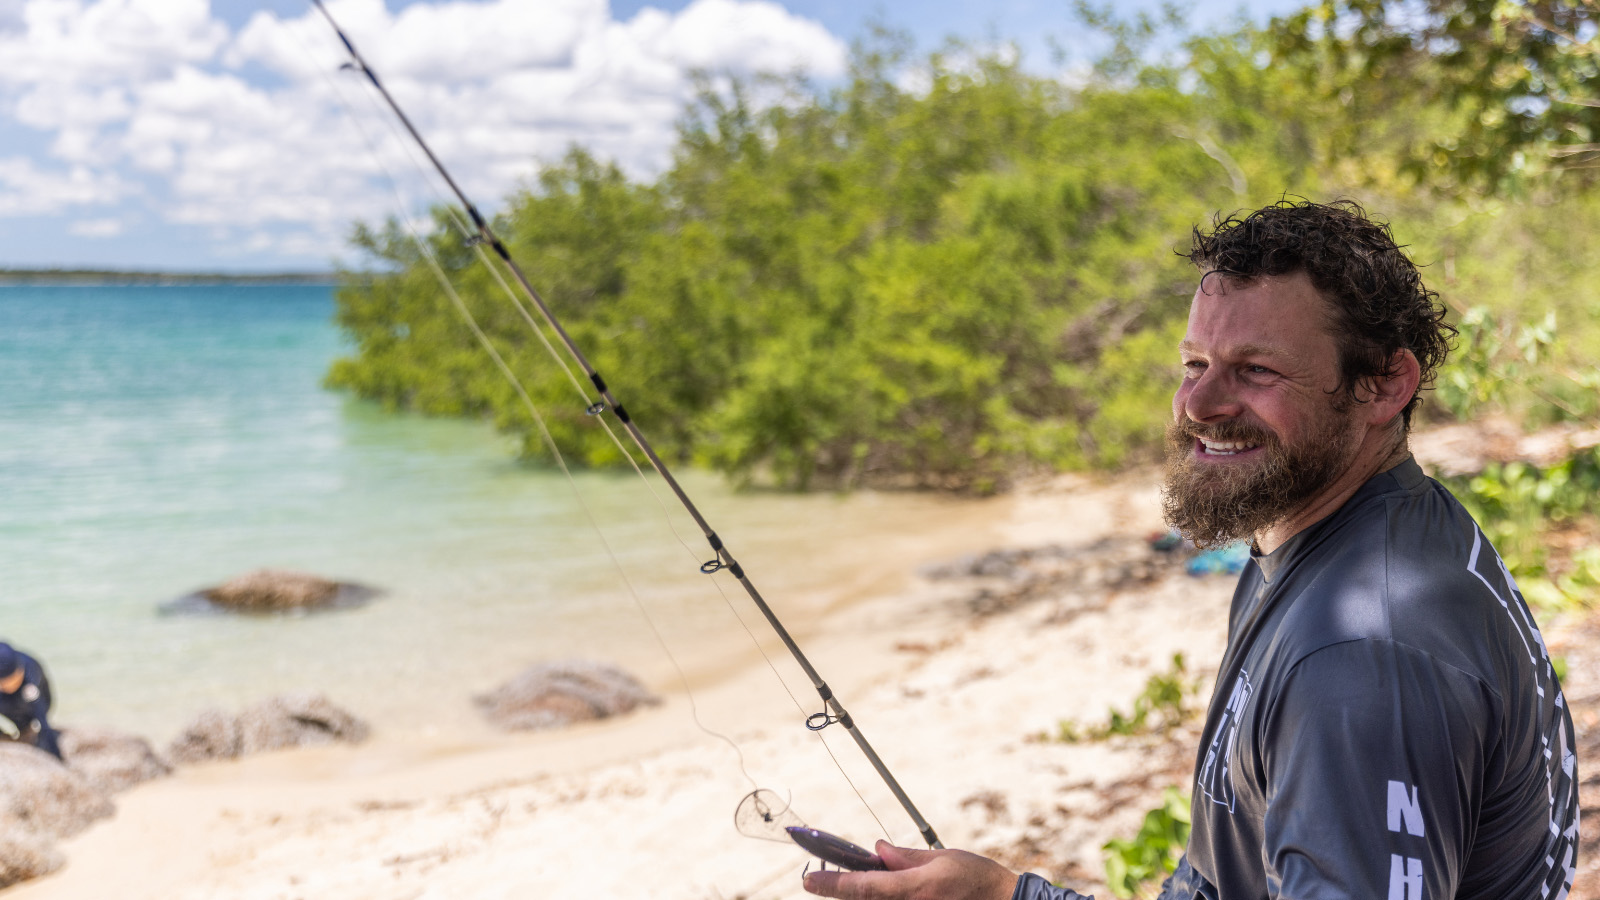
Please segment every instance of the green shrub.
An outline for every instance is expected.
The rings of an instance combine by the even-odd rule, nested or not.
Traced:
[[[1600,595],[1600,548],[1586,547],[1574,553],[1561,573],[1552,572],[1550,546],[1546,538],[1548,530],[1600,512],[1600,447],[1578,453],[1562,463],[1542,468],[1523,462],[1493,463],[1476,476],[1441,479],[1477,521],[1499,553],[1527,600],[1545,608],[1561,608],[1592,604]]]
[[[1172,659],[1172,664],[1168,671],[1151,675],[1128,713],[1111,708],[1105,724],[1084,729],[1070,720],[1059,720],[1055,735],[1047,733],[1039,735],[1037,739],[1065,743],[1077,743],[1082,740],[1101,740],[1113,736],[1128,736],[1171,729],[1184,721],[1193,712],[1186,705],[1186,700],[1198,690],[1198,680],[1187,678],[1183,653],[1176,653]]]
[[[1186,847],[1191,828],[1190,800],[1175,787],[1168,787],[1163,793],[1163,804],[1147,813],[1137,834],[1132,838],[1115,838],[1103,845],[1107,883],[1113,894],[1120,898],[1132,898],[1148,883],[1173,872]]]

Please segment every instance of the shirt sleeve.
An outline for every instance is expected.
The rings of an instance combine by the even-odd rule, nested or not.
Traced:
[[[1019,879],[1011,900],[1095,900],[1092,896],[1087,897],[1071,890],[1054,885],[1043,877],[1030,873],[1024,873]]]
[[[1386,640],[1368,639],[1337,644],[1317,651],[1294,666],[1261,723],[1259,776],[1267,791],[1263,854],[1270,896],[1289,898],[1380,898],[1418,900],[1455,896],[1479,805],[1488,731],[1496,703],[1481,681],[1415,650]]]

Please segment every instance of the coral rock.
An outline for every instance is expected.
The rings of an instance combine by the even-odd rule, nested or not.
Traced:
[[[0,744],[0,836],[11,836],[20,833],[44,839],[68,837],[81,831],[97,820],[112,814],[115,809],[108,798],[92,786],[84,777],[70,770],[52,755],[25,744],[5,742]]]
[[[170,774],[172,767],[159,757],[145,738],[104,728],[83,728],[73,727],[60,730],[60,745],[68,768],[77,773],[103,794],[114,794],[143,782]]]
[[[295,747],[363,741],[371,731],[366,723],[319,694],[299,693],[274,696],[233,716],[214,710],[205,711],[172,742],[167,755],[177,763],[190,763],[213,759],[226,759],[254,753]]]
[[[60,853],[47,841],[34,835],[12,831],[0,832],[0,889],[50,873],[60,868],[64,861]]]
[[[657,705],[661,700],[648,692],[638,680],[615,666],[586,660],[568,660],[559,662],[536,664],[492,691],[474,697],[474,702],[496,726],[508,730],[531,730],[555,728],[574,722],[604,718],[629,712],[641,705]]]

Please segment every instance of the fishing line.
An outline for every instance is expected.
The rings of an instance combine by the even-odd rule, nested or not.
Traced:
[[[735,753],[741,773],[753,789],[759,788],[758,782],[749,773],[742,750],[732,738],[707,726],[700,717],[698,705],[685,671],[668,645],[662,632],[635,589],[631,580],[578,486],[541,413],[522,383],[482,329],[454,287],[432,248],[422,237],[412,220],[396,179],[377,151],[376,145],[344,99],[336,83],[330,81],[336,97],[379,167],[399,209],[401,222],[441,287],[480,344],[517,393],[566,479],[575,499],[584,513],[632,600],[649,627],[656,641],[676,672],[689,702],[692,719],[700,731],[727,744]]]
[[[617,417],[635,444],[703,532],[715,556],[700,569],[709,574],[725,568],[736,578],[809,678],[824,703],[824,711],[810,716],[806,726],[816,731],[836,722],[843,726],[932,847],[942,847],[935,834],[855,724],[841,702],[816,671],[739,564],[673,476],[604,381],[529,282],[493,229],[477,210],[337,24],[321,0],[311,2],[327,20],[351,57],[353,66],[365,75],[463,206],[477,229],[477,239],[490,245],[555,334],[604,399],[605,405],[590,409],[597,414],[609,410]],[[515,377],[501,359],[502,370]],[[518,391],[532,402],[518,382]],[[553,446],[553,439],[545,429],[544,434]]]
[[[482,240],[475,240],[453,203],[439,194],[408,144],[389,117],[385,116],[370,94],[362,92],[378,114],[378,119],[386,123],[415,169],[424,176],[420,181],[432,188],[438,202],[437,207],[445,211],[456,226],[465,244],[473,248],[478,258],[549,354],[565,375],[582,401],[586,410],[598,413],[597,406],[563,359],[489,256],[482,250]],[[604,418],[597,415],[595,419],[639,478],[658,506],[670,531],[691,560],[698,563],[699,557],[683,537],[666,503],[632,454]],[[713,575],[711,582],[729,612],[739,624],[799,714],[809,722],[813,719],[788,684],[774,662],[735,605],[718,579]],[[886,838],[891,838],[888,829],[836,755],[819,728],[808,728],[826,752],[832,763]],[[527,404],[532,402],[518,378],[503,363],[501,369]],[[393,179],[379,158],[378,163],[383,168],[400,205],[406,208]],[[428,256],[438,278],[445,277],[429,247],[423,250]],[[457,307],[471,323],[470,314],[458,298],[452,297]],[[706,729],[696,716],[696,724],[725,741],[730,740],[726,736]],[[559,459],[560,453],[546,432],[546,442]],[[671,655],[665,643],[661,641],[663,651]],[[682,669],[674,658],[673,662],[682,676]],[[413,240],[421,242],[413,228]],[[693,702],[693,696],[685,683],[685,689]],[[353,111],[346,106],[347,112],[354,118]]]

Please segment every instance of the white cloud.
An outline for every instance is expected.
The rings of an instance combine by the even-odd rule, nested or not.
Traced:
[[[87,85],[112,85],[158,77],[176,63],[206,61],[216,54],[228,37],[226,27],[210,17],[208,0],[23,0],[21,27],[0,31],[0,82],[28,86],[68,83]]]
[[[125,229],[123,224],[120,220],[113,218],[98,218],[76,221],[70,224],[67,229],[69,233],[76,236],[92,238],[107,238],[121,235]]]
[[[345,54],[315,10],[287,19],[259,11],[236,35],[210,16],[206,0],[23,0],[19,24],[0,23],[0,116],[49,136],[48,155],[0,160],[0,216],[120,203],[142,182],[152,189],[141,197],[157,220],[213,227],[239,250],[334,254],[351,218],[378,218],[395,210],[381,170],[397,173],[408,204],[433,203],[414,170],[415,151],[395,139],[388,114],[376,112],[357,74],[337,71]],[[665,166],[694,69],[841,75],[845,65],[845,46],[822,27],[766,0],[697,0],[675,15],[648,7],[626,22],[612,20],[606,0],[495,0],[416,3],[395,14],[380,0],[332,0],[330,10],[477,202],[489,207],[575,143],[642,176]]]
[[[21,156],[0,157],[0,216],[20,216],[58,213],[70,207],[78,207],[117,202],[131,192],[131,185],[113,173],[97,172],[84,166],[48,169],[40,168],[32,159]]]

